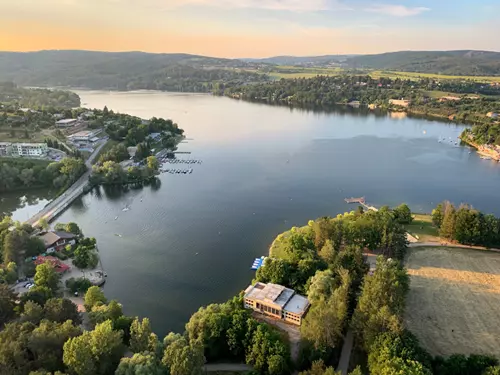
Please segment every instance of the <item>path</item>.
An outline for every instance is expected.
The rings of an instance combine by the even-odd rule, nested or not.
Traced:
[[[92,170],[92,161],[95,159],[106,142],[102,142],[93,152],[85,163],[87,170],[80,178],[61,195],[52,201],[36,214],[26,221],[27,224],[36,225],[41,218],[45,218],[50,221],[63,211],[71,203],[83,193],[83,189],[87,183]]]
[[[213,364],[205,364],[204,367],[204,371],[207,372],[215,372],[219,371],[224,372],[249,372],[253,370],[252,367],[246,364],[230,363],[215,363]]]
[[[347,375],[350,361],[350,358],[353,346],[353,333],[351,329],[349,329],[344,339],[344,341],[339,362],[337,369],[337,371],[341,372],[341,375]]]

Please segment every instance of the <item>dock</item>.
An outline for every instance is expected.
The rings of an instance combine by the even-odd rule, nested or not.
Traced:
[[[366,201],[365,197],[361,197],[357,198],[352,197],[350,198],[345,198],[344,201],[349,204],[354,204],[354,203],[358,204],[362,206],[368,210],[375,211],[373,212],[378,212],[378,210],[376,207],[368,205],[366,202]]]

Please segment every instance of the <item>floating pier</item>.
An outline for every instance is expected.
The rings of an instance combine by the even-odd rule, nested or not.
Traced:
[[[267,257],[263,256],[260,258],[255,258],[255,259],[252,265],[251,270],[257,270],[264,265],[264,262],[266,258]]]

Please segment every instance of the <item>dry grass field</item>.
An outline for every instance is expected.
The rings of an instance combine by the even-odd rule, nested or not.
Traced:
[[[500,357],[500,326],[499,322],[500,312],[500,253],[484,251],[452,248],[423,248],[410,250],[406,265],[411,279],[410,292],[408,296],[405,320],[408,328],[420,339],[422,346],[434,355],[449,355],[455,353],[469,354],[474,353],[490,354]]]

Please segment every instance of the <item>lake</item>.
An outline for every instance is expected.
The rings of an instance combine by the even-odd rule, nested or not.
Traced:
[[[140,92],[121,93],[90,91],[77,91],[86,107],[107,108],[145,118],[153,116],[171,118],[185,130],[188,139],[178,150],[192,153],[177,157],[203,160],[190,175],[160,175],[161,185],[123,192],[99,190],[81,198],[59,218],[61,222],[78,222],[86,235],[96,237],[108,279],[104,289],[108,298],[118,299],[123,305],[125,314],[150,317],[155,331],[162,336],[171,330],[182,331],[191,314],[203,305],[224,301],[246,288],[255,274],[249,270],[254,258],[266,255],[270,244],[277,234],[292,227],[306,224],[308,220],[327,215],[332,216],[356,208],[345,204],[344,197],[366,196],[367,202],[376,206],[408,203],[416,212],[428,212],[440,201],[448,199],[456,203],[467,202],[484,211],[500,215],[500,164],[482,160],[468,148],[455,146],[454,142],[464,126],[407,118],[398,118],[345,109],[328,113],[308,111],[243,102],[205,95]],[[21,221],[27,213],[12,210]],[[440,136],[454,141],[437,143]]]

